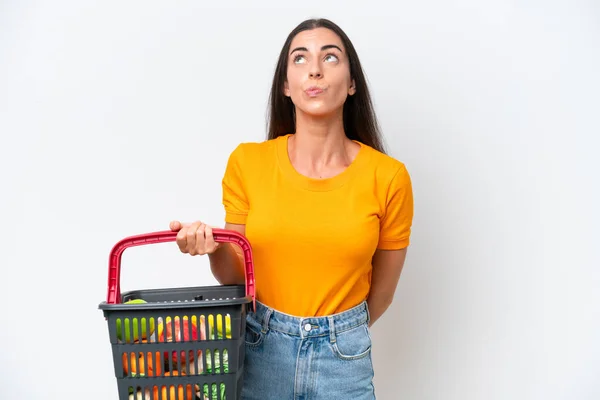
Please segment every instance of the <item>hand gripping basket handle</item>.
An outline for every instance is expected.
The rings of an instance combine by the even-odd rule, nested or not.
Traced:
[[[113,246],[109,259],[109,268],[107,302],[109,304],[116,304],[121,302],[120,280],[121,258],[124,250],[130,247],[167,242],[175,241],[178,232],[168,230],[132,236],[123,239]],[[236,244],[242,248],[244,254],[245,274],[245,282],[246,296],[251,295],[254,308],[255,306],[255,287],[253,261],[251,247],[247,239],[241,234],[235,231],[223,229],[213,228],[213,235],[216,242],[226,242]]]

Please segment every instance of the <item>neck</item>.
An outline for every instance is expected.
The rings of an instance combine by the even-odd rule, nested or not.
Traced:
[[[293,139],[293,145],[290,149],[291,156],[296,159],[299,154],[303,160],[310,165],[315,166],[321,166],[338,162],[346,156],[347,151],[347,147],[350,141],[345,134],[343,123],[343,117],[341,113],[335,115],[317,118],[304,114],[300,110],[296,110],[296,132]]]

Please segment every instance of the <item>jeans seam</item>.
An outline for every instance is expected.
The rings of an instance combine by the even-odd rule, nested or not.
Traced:
[[[257,332],[253,329],[250,327],[245,328],[251,330],[254,334],[258,336],[258,337],[257,341],[252,343],[245,340],[245,345],[250,347],[252,348],[257,347],[263,343],[265,335],[267,335],[261,332]]]
[[[337,343],[333,343],[332,346],[334,350],[335,355],[340,359],[344,361],[352,361],[366,358],[371,353],[372,347],[373,346],[369,346],[365,351],[356,355],[350,355],[352,356],[346,355],[341,353],[338,346],[337,347]]]
[[[297,395],[298,374],[298,369],[299,363],[300,353],[302,349],[302,343],[303,343],[305,339],[301,339],[301,343],[299,344],[298,349],[296,356],[295,368],[294,385],[294,393],[293,398],[296,399]]]
[[[358,328],[366,324],[368,324],[368,319],[364,320],[362,320],[357,323],[347,327],[340,329],[336,327],[336,332],[342,333],[350,330]]]

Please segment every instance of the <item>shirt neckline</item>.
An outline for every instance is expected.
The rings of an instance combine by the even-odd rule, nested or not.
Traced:
[[[341,172],[333,177],[321,179],[308,177],[298,172],[290,161],[288,150],[288,140],[294,133],[290,133],[278,137],[276,140],[278,163],[284,175],[295,184],[304,189],[312,191],[328,191],[336,189],[347,183],[356,173],[359,168],[365,161],[367,157],[367,146],[360,142],[352,140],[361,146],[359,151],[352,162]]]

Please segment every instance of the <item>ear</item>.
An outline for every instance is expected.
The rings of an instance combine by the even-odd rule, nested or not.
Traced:
[[[286,97],[290,97],[291,96],[288,83],[287,80],[284,83],[284,88],[283,92]]]
[[[352,82],[350,87],[348,91],[348,94],[351,96],[355,94],[356,92],[355,80],[353,79],[352,78]]]

